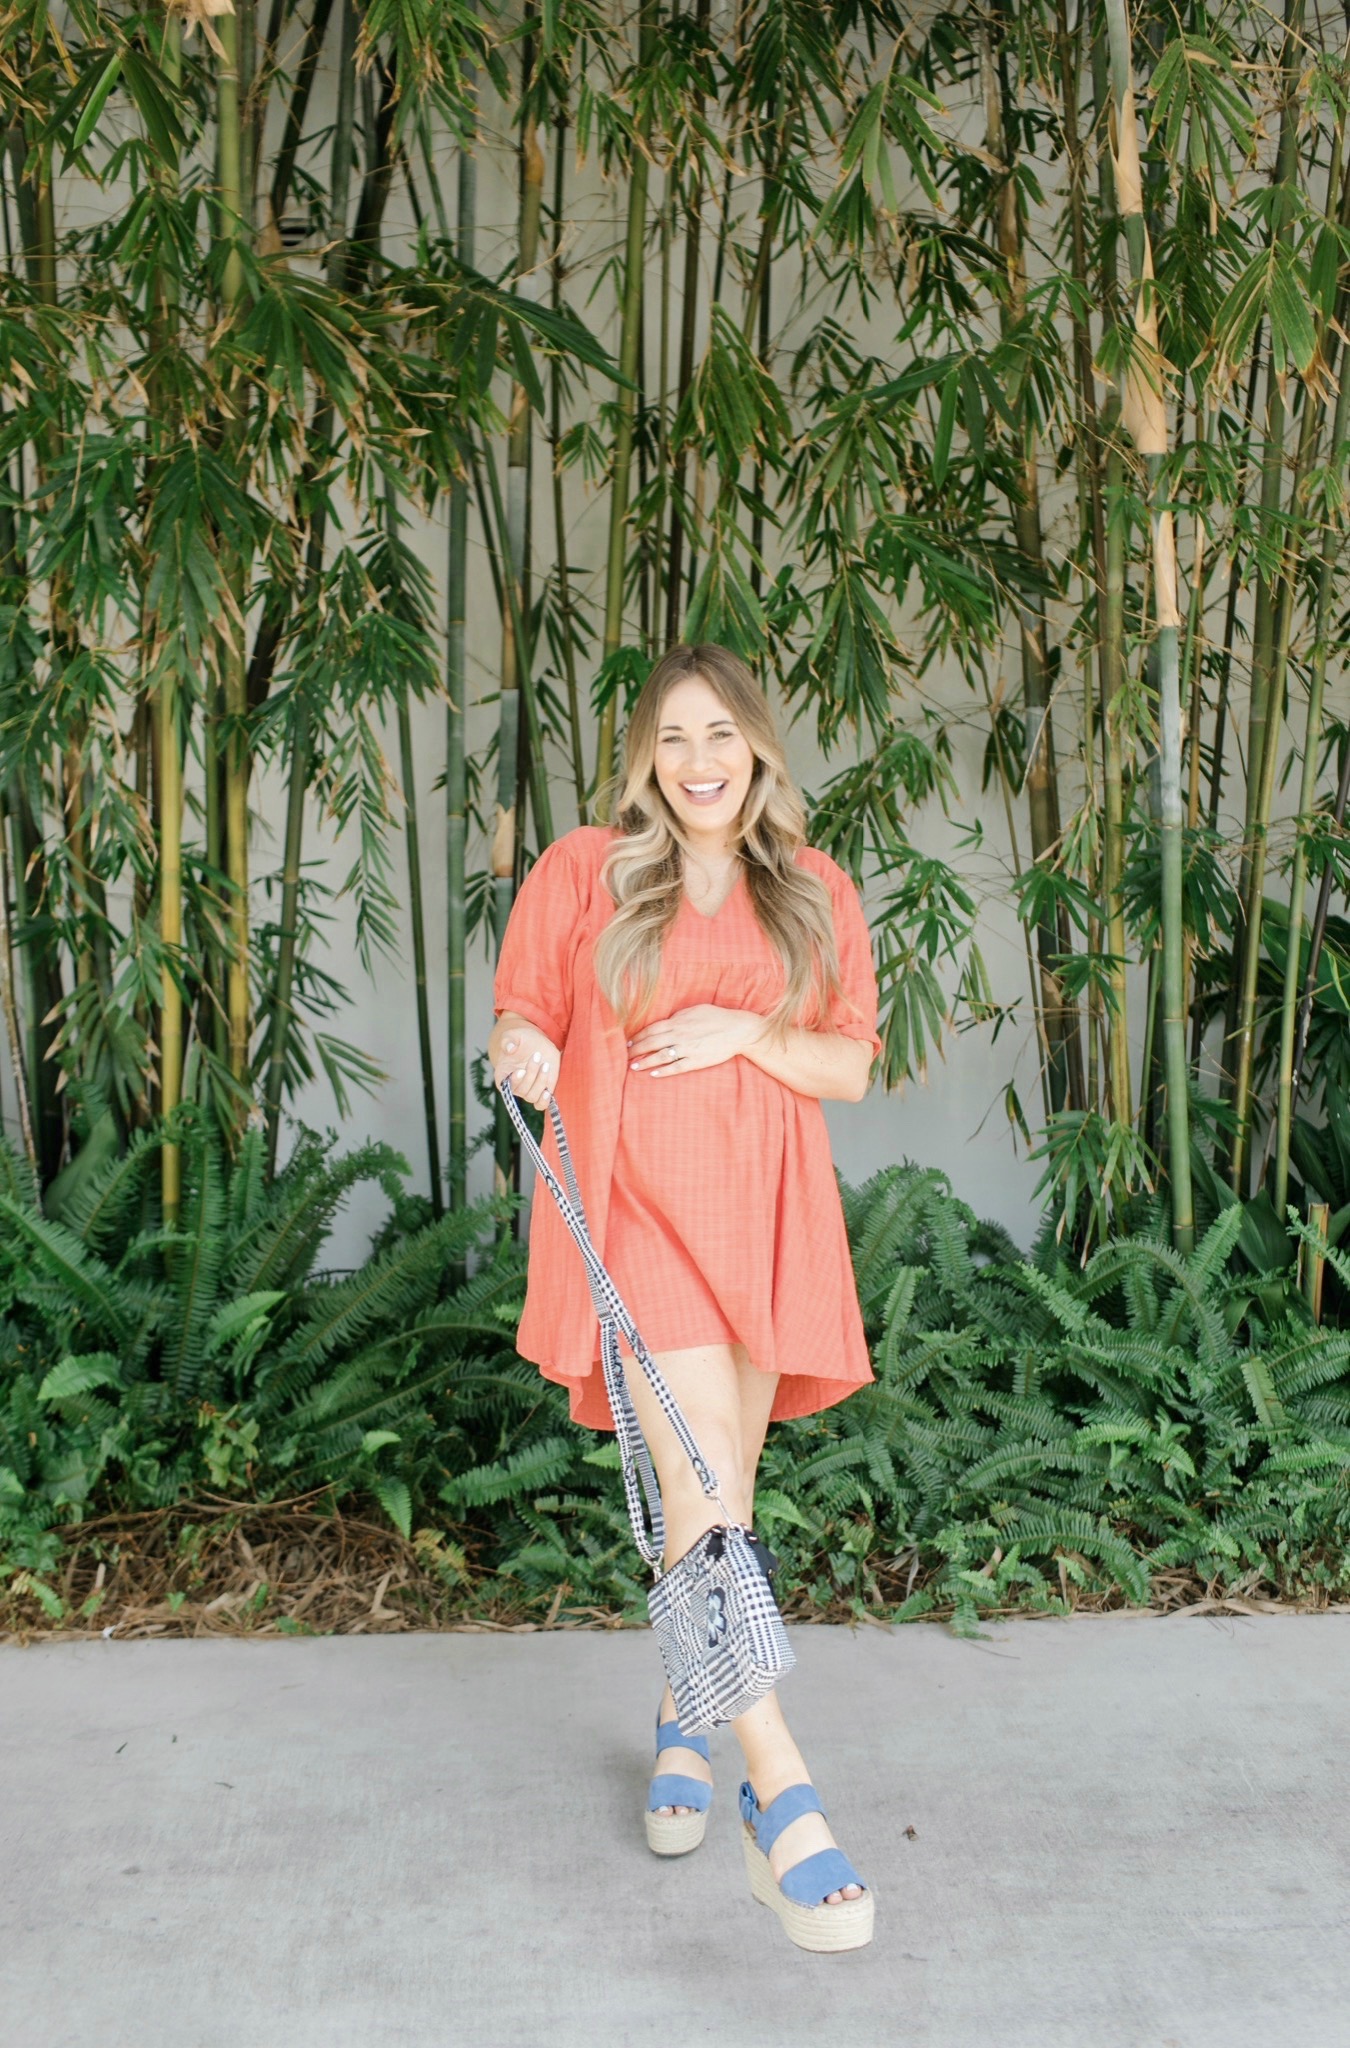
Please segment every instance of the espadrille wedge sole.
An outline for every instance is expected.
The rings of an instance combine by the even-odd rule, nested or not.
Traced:
[[[658,1856],[673,1857],[689,1853],[701,1845],[705,1836],[707,1812],[692,1811],[680,1814],[662,1814],[649,1811],[644,1815],[648,1847]]]
[[[713,1787],[702,1781],[680,1774],[667,1772],[654,1776],[649,1785],[647,1809],[644,1816],[648,1846],[655,1854],[668,1857],[686,1854],[702,1844]],[[706,1736],[684,1734],[677,1722],[660,1723],[658,1718],[656,1737],[657,1755],[663,1750],[688,1749],[710,1763],[710,1750]],[[664,1806],[689,1808],[684,1813],[661,1813],[655,1810]]]
[[[775,1912],[792,1942],[802,1949],[817,1953],[837,1953],[870,1944],[874,1930],[874,1895],[866,1888],[858,1898],[826,1904],[830,1893],[863,1881],[839,1849],[823,1850],[788,1869],[781,1883],[774,1878],[763,1842],[767,1837],[769,1847],[786,1826],[806,1812],[824,1812],[811,1786],[790,1787],[761,1814],[750,1785],[741,1786],[744,1858],[753,1898]]]

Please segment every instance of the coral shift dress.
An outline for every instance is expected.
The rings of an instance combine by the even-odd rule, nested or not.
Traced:
[[[601,992],[593,970],[593,946],[615,909],[599,871],[615,828],[586,825],[550,843],[526,875],[510,914],[495,974],[494,1012],[515,1011],[545,1032],[562,1053],[555,1092],[594,1242],[649,1349],[657,1353],[701,1344],[742,1342],[756,1367],[780,1374],[773,1418],[810,1414],[836,1403],[873,1378],[822,1103],[781,1083],[742,1055],[688,1074],[631,1070],[623,1026]],[[612,1426],[600,1365],[600,1337],[585,1265],[547,1188],[537,1181],[530,1219],[527,1293],[517,1335],[517,1351],[569,1390],[572,1419],[601,1430]],[[783,963],[754,916],[743,868],[730,895],[711,918],[685,899],[667,939],[650,1021],[705,1003],[768,1014],[786,984]],[[828,854],[803,846],[796,860],[825,880],[831,896],[842,989],[818,1027],[859,1038],[878,1053],[877,992],[868,927],[856,885]],[[564,1180],[550,1118],[545,1118],[542,1148],[551,1168]]]

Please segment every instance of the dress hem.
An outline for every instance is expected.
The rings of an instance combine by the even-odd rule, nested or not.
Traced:
[[[792,1420],[823,1411],[837,1405],[876,1380],[874,1372],[855,1379],[824,1378],[815,1373],[780,1369],[770,1422]],[[568,1390],[570,1419],[582,1426],[613,1434],[614,1426],[600,1364],[594,1361],[586,1374],[570,1374],[552,1362],[528,1358],[545,1379]],[[729,1341],[719,1337],[693,1341],[709,1343]],[[694,1348],[665,1346],[661,1349]],[[765,1372],[772,1368],[756,1367]]]

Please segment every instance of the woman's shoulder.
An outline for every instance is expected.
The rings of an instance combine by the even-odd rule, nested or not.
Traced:
[[[577,861],[597,866],[609,846],[617,835],[617,827],[605,825],[583,825],[574,828],[563,836]]]
[[[560,831],[555,840],[550,840],[543,852],[553,855],[553,860],[565,860],[575,866],[598,866],[603,850],[615,836],[614,825],[574,825],[571,831]]]
[[[828,884],[833,894],[842,888],[856,888],[852,878],[826,851],[807,844],[798,848],[794,857],[796,864],[817,875]]]
[[[614,835],[613,827],[586,825],[576,827],[557,836],[540,852],[530,869],[526,880],[534,884],[532,892],[542,902],[590,907],[596,902],[603,856]]]
[[[614,835],[613,828],[606,826],[582,825],[558,835],[537,856],[534,865],[578,872],[592,872],[598,869],[603,854]]]

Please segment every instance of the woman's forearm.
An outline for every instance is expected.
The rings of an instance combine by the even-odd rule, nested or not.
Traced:
[[[868,1089],[873,1055],[866,1042],[837,1033],[822,1032],[790,1027],[781,1046],[758,1032],[742,1050],[742,1055],[775,1079],[807,1096],[855,1101],[863,1099]]]

